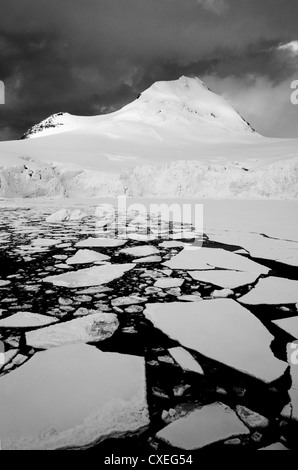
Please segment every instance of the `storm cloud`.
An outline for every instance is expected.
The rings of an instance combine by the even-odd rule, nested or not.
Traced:
[[[291,82],[298,78],[298,57],[296,53],[298,6],[297,0],[83,0],[1,0],[0,31],[0,78],[5,84],[6,105],[0,105],[0,140],[19,138],[26,129],[54,112],[65,111],[75,114],[88,115],[107,113],[117,109],[136,98],[139,93],[158,80],[173,80],[182,75],[200,76],[211,89],[224,95],[258,131],[269,136],[298,136],[298,106],[291,105]]]

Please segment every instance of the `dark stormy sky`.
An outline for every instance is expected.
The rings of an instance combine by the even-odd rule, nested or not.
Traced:
[[[0,106],[0,140],[18,138],[28,127],[55,112],[64,111],[81,115],[92,115],[114,111],[136,98],[139,93],[156,81],[177,79],[180,75],[199,76],[213,90],[226,96],[241,114],[260,132],[269,136],[298,137],[298,105],[291,104],[291,82],[298,79],[298,42],[298,0],[0,0],[0,78],[5,84],[6,104]]]

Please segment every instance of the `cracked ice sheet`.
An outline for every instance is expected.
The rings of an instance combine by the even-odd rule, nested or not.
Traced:
[[[149,304],[144,312],[147,319],[152,322],[154,326],[186,348],[192,349],[208,357],[263,381],[269,383],[283,375],[287,365],[274,356],[270,347],[274,338],[258,319],[246,309],[233,300],[229,299],[221,299],[217,300],[206,300],[199,302],[183,304],[179,302],[164,304]]]
[[[232,409],[220,403],[213,403],[192,412],[188,415],[173,422],[157,433],[156,437],[168,443],[172,446],[180,449],[184,449],[189,451],[194,450],[201,449],[211,444],[242,435],[246,435],[250,433],[248,428],[243,424]]]
[[[100,352],[97,348],[82,344],[65,346],[38,353],[24,365],[12,373],[1,378],[0,401],[0,432],[3,449],[29,449],[40,450],[91,445],[107,436],[124,435],[131,432],[136,432],[149,424],[145,387],[145,367],[143,358],[115,353]]]
[[[268,274],[270,270],[266,267],[259,264],[243,256],[232,253],[222,249],[201,247],[203,248],[190,247],[183,250],[169,261],[163,264],[172,269],[203,270],[208,270],[216,268],[214,267],[251,273],[255,273],[259,275],[264,274]]]
[[[261,234],[240,232],[220,231],[213,231],[209,230],[207,234],[210,240],[230,245],[240,246],[249,252],[251,257],[272,260],[291,265],[298,266],[298,242],[290,241],[279,239],[269,238]]]
[[[213,270],[211,271],[190,271],[189,274],[194,280],[206,283],[209,283],[219,287],[233,289],[246,285],[250,284],[255,282],[259,276],[257,273],[244,272],[223,270]]]
[[[290,304],[298,302],[298,281],[283,278],[275,277],[269,277],[265,279],[260,279],[257,285],[248,293],[242,297],[238,298],[238,302],[249,305],[260,305],[264,304],[273,305]]]
[[[78,270],[79,271],[53,276],[49,276],[43,279],[43,282],[50,283],[57,286],[72,288],[87,287],[96,286],[108,283],[123,276],[125,272],[129,271],[135,267],[135,264],[131,263],[127,264],[119,264],[100,266],[96,266],[89,268]]]

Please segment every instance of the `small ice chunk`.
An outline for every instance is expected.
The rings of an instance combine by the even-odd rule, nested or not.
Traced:
[[[136,257],[144,257],[159,254],[159,250],[154,246],[146,245],[140,245],[142,246],[137,246],[120,250],[120,253]]]
[[[155,287],[164,289],[169,288],[181,287],[183,285],[184,281],[184,279],[177,278],[173,278],[169,277],[170,278],[161,278],[156,281],[154,285]]]
[[[40,349],[46,349],[63,345],[82,342],[87,343],[101,341],[111,337],[117,329],[119,324],[116,314],[110,313],[100,312],[98,313],[69,321],[26,333],[26,342],[28,346]]]
[[[221,403],[213,403],[190,413],[190,414],[173,422],[157,433],[156,437],[166,442],[176,448],[191,451],[201,449],[209,445],[226,440],[231,438],[249,434],[249,430],[239,419],[234,411]]]
[[[199,364],[188,351],[181,347],[175,347],[177,348],[173,348],[169,349],[169,353],[173,358],[180,366],[183,370],[197,373],[201,375],[205,375],[203,370]]]
[[[81,241],[76,244],[76,247],[82,248],[85,247],[102,248],[100,247],[106,248],[110,248],[122,246],[126,244],[126,240],[115,239],[111,238],[88,238],[88,239]]]
[[[66,262],[68,265],[85,264],[90,264],[95,262],[99,262],[106,261],[110,259],[110,257],[97,252],[92,250],[84,249],[86,250],[79,250],[73,257],[69,258]]]

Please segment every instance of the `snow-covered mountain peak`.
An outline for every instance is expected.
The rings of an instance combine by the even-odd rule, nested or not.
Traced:
[[[54,114],[40,123],[34,126],[23,135],[22,139],[47,136],[76,131],[80,134],[103,134],[120,138],[141,133],[143,136],[154,135],[160,139],[164,139],[165,130],[169,139],[169,133],[184,138],[210,139],[225,140],[239,135],[240,138],[254,131],[250,125],[243,119],[224,98],[214,93],[198,78],[191,78],[183,76],[177,80],[157,82],[141,93],[137,99],[118,111],[106,115],[86,117],[75,116],[67,113]]]
[[[162,114],[171,120],[171,118],[176,120],[180,118],[193,120],[192,118],[197,120],[197,125],[205,124],[209,121],[214,132],[216,133],[218,125],[228,131],[245,131],[254,132],[254,130],[233,108],[224,98],[214,93],[198,78],[191,78],[183,76],[177,80],[156,82],[141,94],[138,100],[132,103],[122,110],[129,110],[130,108],[137,107],[142,111],[142,115]]]
[[[55,134],[60,131],[64,131],[65,126],[69,127],[69,125],[75,121],[75,117],[68,113],[64,112],[60,112],[52,115],[47,118],[39,123],[30,128],[20,139],[24,139],[38,137],[42,135],[48,135]]]

